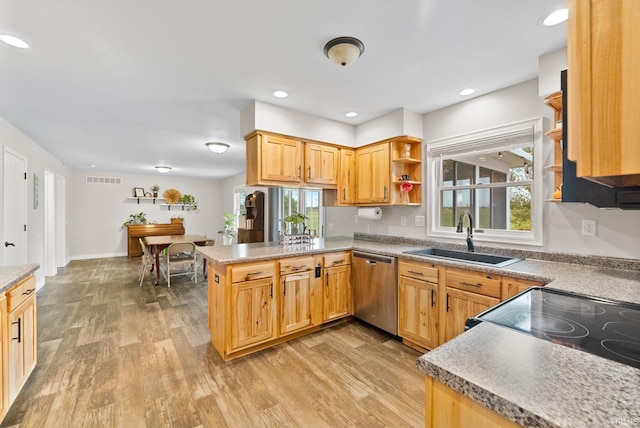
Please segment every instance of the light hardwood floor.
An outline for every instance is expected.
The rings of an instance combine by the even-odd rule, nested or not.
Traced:
[[[172,287],[154,287],[149,275],[140,288],[136,280],[139,260],[121,257],[72,262],[47,281],[45,287],[37,293],[38,365],[2,423],[2,427],[350,427],[424,427],[424,377],[414,366],[419,353],[374,329],[355,321],[344,323],[252,355],[224,363],[210,343],[207,322],[207,287],[204,281],[194,284],[186,279],[172,279]]]

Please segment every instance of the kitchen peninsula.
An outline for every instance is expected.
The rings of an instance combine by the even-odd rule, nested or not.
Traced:
[[[427,416],[431,415],[430,406],[434,384],[438,384],[462,400],[466,399],[497,416],[507,427],[510,419],[521,425],[553,427],[608,426],[640,420],[640,370],[580,351],[525,335],[502,327],[483,323],[419,358],[417,367],[427,375]],[[503,268],[473,266],[474,270],[547,283],[546,287],[609,299],[640,303],[640,261],[559,254],[550,254],[508,249],[509,254],[526,259]],[[281,260],[294,257],[320,257],[324,254],[357,250],[397,257],[407,260],[425,261],[424,257],[404,254],[405,251],[436,244],[428,241],[361,235],[354,238],[329,238],[303,249],[291,249],[273,244],[249,244],[198,248],[199,252],[220,269],[239,264]],[[438,259],[437,263],[453,267],[469,267],[465,263]],[[216,274],[210,269],[210,290]],[[477,248],[482,252],[491,252],[490,248]],[[482,419],[474,414],[475,421]]]

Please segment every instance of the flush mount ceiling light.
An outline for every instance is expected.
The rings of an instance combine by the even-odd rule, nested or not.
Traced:
[[[4,43],[13,47],[24,49],[25,49],[29,48],[29,44],[23,40],[14,36],[1,34],[3,35],[0,35],[0,41],[4,42]]]
[[[341,66],[347,66],[355,62],[361,55],[364,51],[364,46],[362,42],[356,38],[343,36],[330,40],[324,47],[324,53],[334,63]]]
[[[358,113],[354,111],[350,111],[345,113],[345,116],[349,118],[354,118],[358,116]]]
[[[546,27],[554,26],[567,21],[568,17],[568,9],[564,8],[550,12],[544,15],[539,21],[539,25]]]
[[[167,173],[172,170],[172,168],[168,166],[164,166],[158,165],[159,166],[155,166],[156,170],[161,173]]]
[[[210,142],[205,144],[211,152],[218,154],[224,153],[228,150],[230,146],[227,144],[219,142]]]
[[[473,94],[477,91],[475,89],[471,88],[466,88],[459,91],[459,95],[464,96],[468,96]]]
[[[286,91],[281,89],[277,89],[272,92],[273,96],[277,98],[287,98],[289,95],[290,94]]]

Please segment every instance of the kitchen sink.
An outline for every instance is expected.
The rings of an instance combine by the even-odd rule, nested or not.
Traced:
[[[403,253],[422,256],[443,258],[453,260],[498,267],[503,267],[517,262],[523,260],[523,259],[481,253],[451,250],[436,248],[426,248],[422,249],[406,251]]]

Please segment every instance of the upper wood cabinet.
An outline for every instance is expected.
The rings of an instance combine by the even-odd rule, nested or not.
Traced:
[[[256,132],[246,137],[246,185],[279,185],[286,186],[290,185],[301,186],[307,185],[324,188],[337,188],[339,163],[339,149],[335,146],[313,142],[307,142],[297,138],[261,132]]]
[[[288,185],[301,182],[302,174],[302,144],[299,140],[263,133],[256,132],[246,137],[246,170],[247,185]]]
[[[390,204],[390,169],[389,146],[388,141],[362,147],[356,149],[356,166],[357,176],[356,195],[358,204]]]
[[[339,150],[337,147],[315,143],[305,143],[304,170],[304,182],[310,184],[317,184],[326,187],[331,187],[336,188],[338,183],[339,155]]]
[[[577,175],[608,185],[621,186],[640,185],[640,145],[637,141],[640,130],[640,103],[637,98],[640,93],[640,80],[637,76],[640,68],[640,33],[637,29],[640,21],[640,2],[636,0],[570,0],[568,31],[568,104],[567,109],[568,157],[576,162]]]

